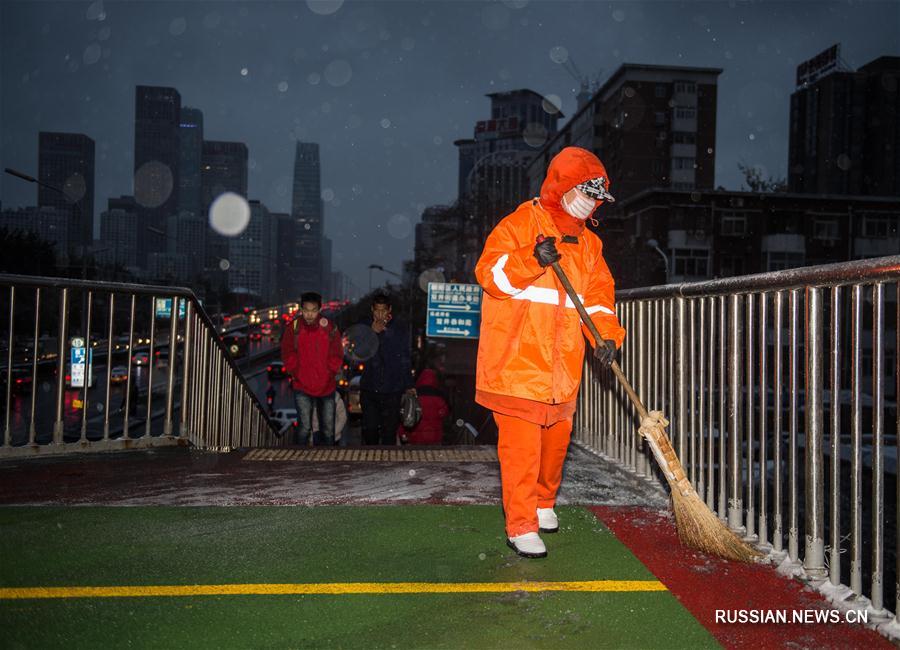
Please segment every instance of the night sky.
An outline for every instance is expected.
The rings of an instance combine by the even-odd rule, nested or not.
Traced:
[[[205,139],[246,142],[250,155],[249,198],[262,200],[272,211],[289,212],[295,139],[320,143],[326,234],[334,240],[333,267],[348,273],[359,288],[368,289],[368,264],[376,263],[399,273],[402,259],[412,258],[414,226],[426,205],[452,203],[457,188],[457,139],[472,137],[475,121],[490,118],[486,93],[523,88],[560,97],[565,115],[574,114],[577,84],[558,61],[568,56],[585,74],[603,81],[623,62],[724,68],[719,80],[716,183],[732,190],[741,186],[738,162],[762,166],[765,175],[786,176],[789,101],[797,64],[839,41],[844,62],[854,69],[881,55],[900,55],[900,2],[741,2],[563,2],[512,0],[501,2],[340,2],[200,2],[58,2],[1,0],[0,15],[0,164],[36,175],[38,130],[81,132],[96,140],[96,221],[110,196],[132,193],[135,84],[171,86],[180,90],[183,105],[203,110]],[[4,208],[36,204],[36,187],[3,174],[0,195]],[[392,279],[376,271],[376,283]]]

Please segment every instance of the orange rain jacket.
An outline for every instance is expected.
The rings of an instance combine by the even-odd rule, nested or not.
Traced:
[[[564,212],[560,205],[562,195],[578,184],[597,177],[607,177],[606,170],[596,156],[584,149],[567,146],[551,162],[539,197],[522,204],[496,226],[487,239],[474,273],[484,291],[476,376],[477,401],[491,409],[498,401],[480,393],[533,400],[550,406],[575,401],[581,380],[584,352],[584,334],[594,346],[593,339],[551,267],[542,268],[532,254],[538,235],[555,236],[562,267],[604,339],[613,339],[620,348],[626,334],[615,315],[614,281],[602,254],[602,241],[579,221],[575,227],[580,233],[573,242],[564,242],[559,223],[570,231],[575,220]]]

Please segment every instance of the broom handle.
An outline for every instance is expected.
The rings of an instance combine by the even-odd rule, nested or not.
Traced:
[[[692,489],[686,482],[686,476],[679,460],[666,435],[661,430],[649,433],[647,439],[655,458],[671,484],[677,485],[682,492],[688,489]],[[583,322],[595,339],[597,345],[605,347],[605,343],[587,312],[565,273],[557,261],[551,264],[553,269],[579,314]],[[616,361],[612,361],[611,369],[637,410],[641,420],[648,416],[647,410],[627,379]],[[538,235],[538,243],[543,240],[543,235]]]
[[[605,347],[606,345],[598,330],[588,314],[566,274],[560,266],[558,261],[551,263],[553,269],[579,314],[583,322],[593,336],[597,346]],[[648,414],[647,410],[627,379],[616,361],[612,361],[611,369],[637,410],[641,419],[645,418]],[[544,237],[539,236],[538,244]]]

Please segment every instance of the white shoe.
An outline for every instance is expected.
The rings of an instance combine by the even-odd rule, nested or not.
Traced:
[[[559,523],[558,518],[553,508],[537,508],[537,513],[539,525],[539,531],[545,533],[556,533],[559,529]]]
[[[515,550],[518,555],[528,558],[539,558],[547,556],[547,549],[537,532],[530,532],[514,537],[508,538],[507,545],[511,548]]]

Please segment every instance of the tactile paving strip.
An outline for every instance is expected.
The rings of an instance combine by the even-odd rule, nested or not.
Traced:
[[[386,449],[340,448],[276,449],[252,449],[243,456],[243,460],[256,461],[358,462],[497,462],[497,456],[495,447],[487,447],[434,449]]]

